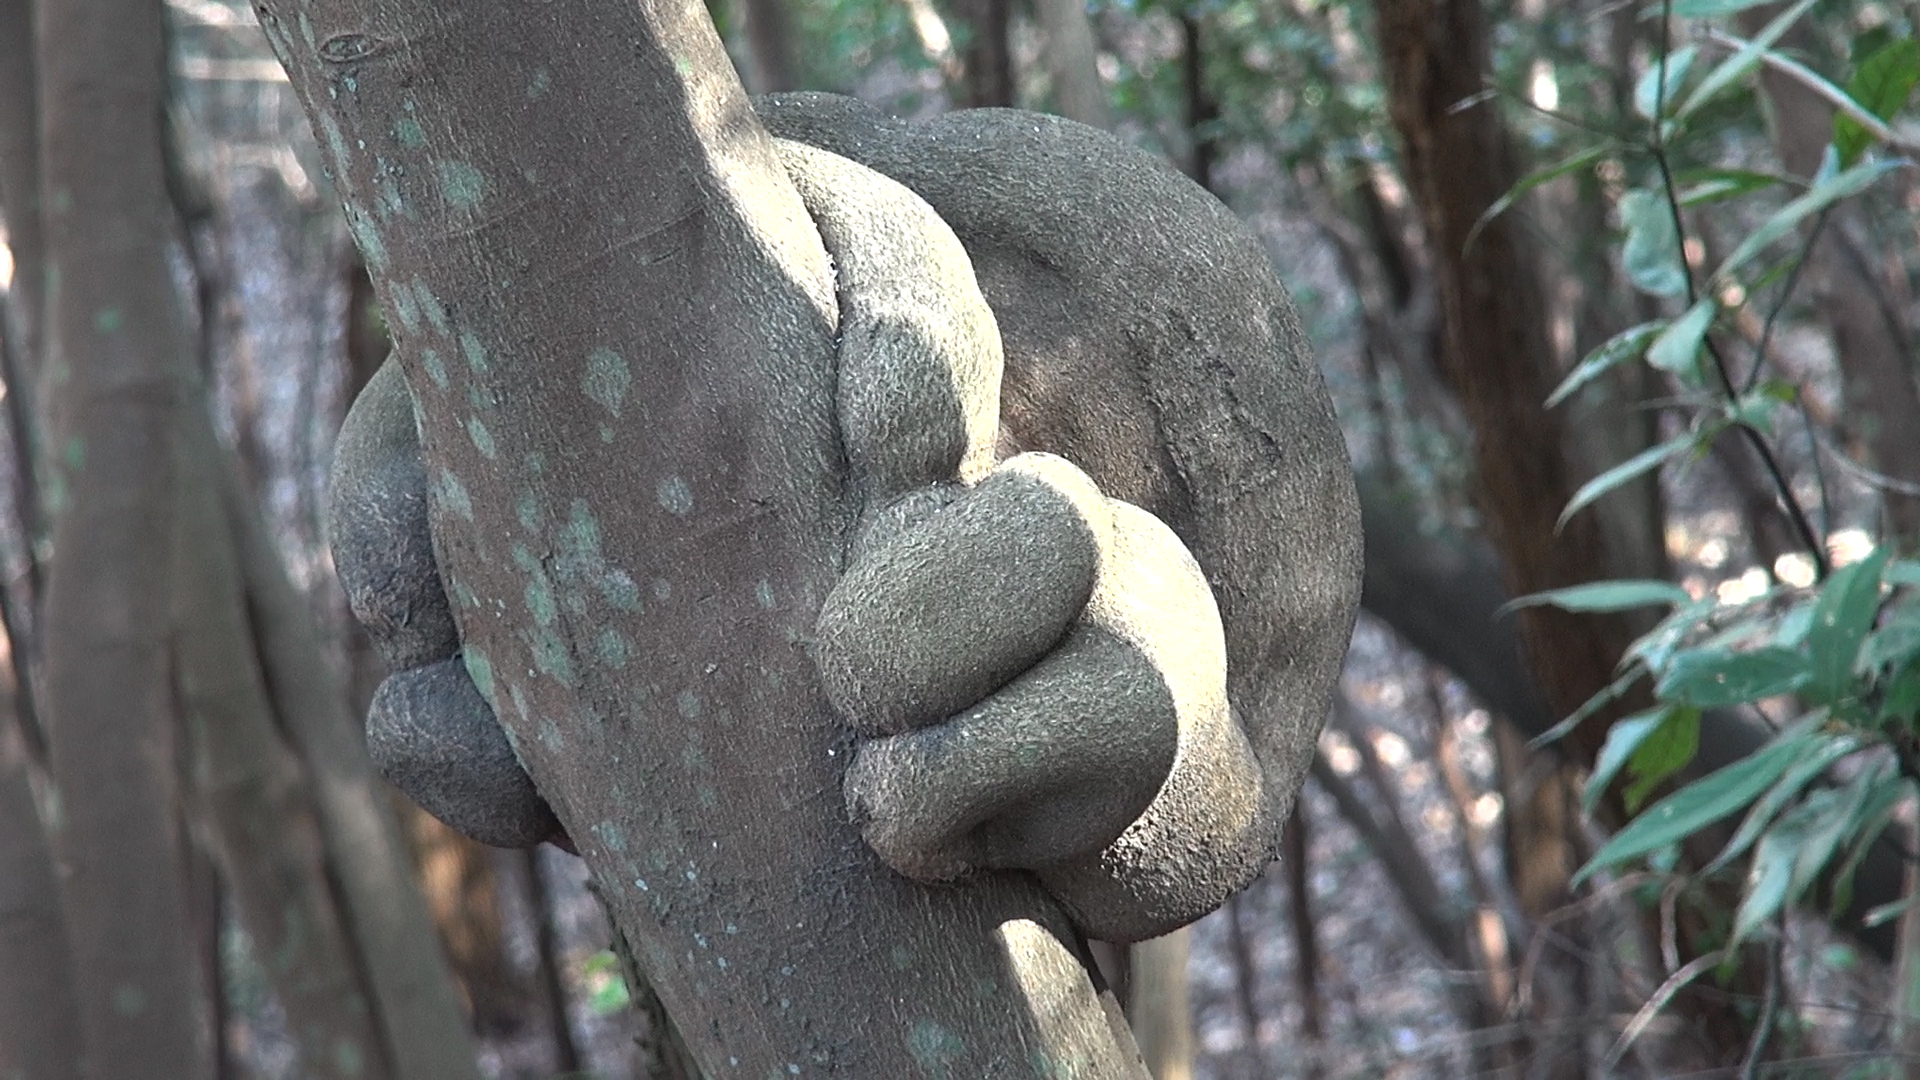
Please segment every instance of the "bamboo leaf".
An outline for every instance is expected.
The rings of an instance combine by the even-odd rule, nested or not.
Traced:
[[[1858,64],[1845,92],[1867,112],[1883,120],[1890,119],[1904,107],[1920,77],[1920,43],[1911,38],[1901,38],[1888,42],[1867,54]],[[1837,112],[1834,119],[1833,144],[1843,166],[1853,164],[1873,141],[1867,130],[1843,112]]]
[[[1572,173],[1601,160],[1611,150],[1611,144],[1601,144],[1578,152],[1558,162],[1534,171],[1522,178],[1488,207],[1475,222],[1464,243],[1464,249],[1471,250],[1481,232],[1492,221],[1505,212],[1529,192],[1553,180]]]
[[[1648,345],[1668,324],[1668,320],[1656,319],[1620,332],[1593,350],[1568,375],[1545,402],[1547,408],[1554,408],[1575,392],[1619,364],[1636,359],[1644,354]]]
[[[1613,836],[1575,876],[1571,884],[1576,886],[1592,874],[1674,844],[1693,833],[1742,809],[1769,787],[1805,748],[1806,736],[1790,737],[1783,735],[1765,747],[1702,778],[1663,798]]]
[[[1698,53],[1697,47],[1689,45],[1671,52],[1666,56],[1664,86],[1662,91],[1662,66],[1657,62],[1650,65],[1636,85],[1634,93],[1635,110],[1644,118],[1656,119],[1656,106],[1662,111],[1671,111],[1678,99],[1678,90],[1684,83],[1688,72]]]
[[[1687,434],[1657,445],[1591,479],[1577,491],[1558,519],[1556,529],[1562,527],[1576,513],[1608,493],[1657,468],[1667,460],[1686,450],[1694,443],[1695,435]]]
[[[1674,113],[1678,119],[1689,116],[1757,68],[1765,51],[1771,48],[1818,0],[1798,0],[1793,5],[1775,17],[1752,40],[1709,72]]]
[[[1666,720],[1639,745],[1628,762],[1628,770],[1632,780],[1622,794],[1628,812],[1637,812],[1657,786],[1689,765],[1698,751],[1701,713],[1697,708],[1681,707],[1672,710]]]
[[[1636,288],[1655,296],[1670,297],[1682,295],[1686,291],[1688,278],[1672,213],[1663,195],[1644,189],[1634,189],[1620,198],[1619,211],[1627,233],[1622,250],[1623,269]]]
[[[1693,597],[1678,585],[1661,580],[1624,579],[1599,582],[1534,593],[1508,602],[1498,610],[1503,613],[1531,606],[1552,606],[1574,612],[1616,612],[1663,604],[1673,605],[1691,603]]]
[[[1677,700],[1708,709],[1761,700],[1796,690],[1809,678],[1808,660],[1796,651],[1767,646],[1738,652],[1722,648],[1699,648],[1677,654],[1656,687],[1656,693],[1662,700]]]
[[[1831,705],[1856,695],[1855,664],[1878,610],[1882,570],[1889,554],[1883,547],[1859,561],[1834,571],[1823,584],[1805,643],[1810,677],[1803,693],[1812,703]]]
[[[1665,329],[1648,347],[1646,357],[1651,366],[1685,378],[1697,377],[1697,358],[1702,343],[1717,311],[1717,304],[1712,297],[1702,297],[1684,314]]]
[[[1802,220],[1841,200],[1857,194],[1891,171],[1908,165],[1904,160],[1864,162],[1820,180],[1809,191],[1789,202],[1739,244],[1716,271],[1716,276],[1727,280],[1768,246],[1794,230]]]
[[[1702,872],[1711,874],[1744,855],[1779,813],[1811,783],[1823,774],[1831,765],[1859,748],[1859,741],[1851,736],[1814,736],[1813,743],[1754,804],[1728,843]]]
[[[1684,18],[1706,18],[1734,14],[1771,1],[1772,0],[1674,0],[1671,11],[1673,16]]]
[[[1676,710],[1676,706],[1664,705],[1616,721],[1609,729],[1605,742],[1596,759],[1583,793],[1583,807],[1591,813],[1610,784],[1639,748]]]

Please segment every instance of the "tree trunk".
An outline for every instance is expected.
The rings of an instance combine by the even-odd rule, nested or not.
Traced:
[[[179,372],[190,352],[165,253],[171,212],[165,197],[161,139],[163,51],[159,2],[55,1],[39,7],[46,191],[49,270],[62,283],[49,314],[57,446],[53,569],[47,603],[47,683],[52,771],[62,810],[56,841],[65,871],[62,883],[86,1042],[84,1075],[196,1079],[211,1075],[214,1055],[206,1037],[207,996],[188,934],[168,634]]]
[[[311,608],[293,586],[256,507],[240,488],[237,477],[227,478],[225,504],[233,525],[262,667],[289,742],[311,778],[329,868],[339,890],[395,1075],[406,1080],[478,1080],[476,1051],[418,887],[389,798],[390,788],[375,776],[356,723],[347,710],[347,690],[339,674],[327,665]]]
[[[748,44],[751,87],[755,94],[774,94],[800,89],[800,83],[796,73],[793,19],[788,5],[789,0],[739,0],[736,10],[741,15]]]
[[[931,890],[885,870],[846,817],[840,787],[848,734],[822,698],[805,642],[837,570],[854,507],[842,487],[831,368],[837,312],[825,252],[732,73],[711,25],[698,7],[560,2],[533,8],[383,2],[303,9],[272,0],[256,9],[322,139],[379,296],[396,319],[398,354],[419,406],[441,572],[453,596],[514,605],[509,619],[457,605],[467,659],[539,787],[603,883],[610,912],[708,1075],[1009,1076],[1033,1071],[1120,1077],[1140,1070],[1130,1037],[1084,971],[1084,951],[1056,904],[1029,879],[1007,874]]]
[[[270,697],[257,659],[220,476],[227,466],[201,403],[194,403],[195,414],[185,417],[176,554],[177,686],[191,745],[193,786],[239,916],[289,1022],[290,1033],[299,1049],[303,1076],[378,1079],[392,1076],[354,950],[330,886],[312,793],[300,765],[276,732]]]
[[[80,1076],[81,1044],[79,1009],[71,980],[71,954],[51,854],[32,791],[28,758],[9,716],[0,716],[0,1076],[25,1080],[76,1080]]]
[[[45,342],[45,275],[47,266],[41,190],[40,92],[36,80],[34,0],[0,0],[0,217],[4,217],[13,269],[8,295],[10,312],[17,335],[21,373],[25,376],[17,386],[9,382],[9,392],[33,401]]]
[[[1095,35],[1083,0],[1035,0],[1035,6],[1045,37],[1045,58],[1052,85],[1053,104],[1058,114],[1093,127],[1108,128],[1111,122],[1107,93],[1098,71]]]
[[[1128,1013],[1145,1062],[1154,1080],[1191,1080],[1194,1075],[1194,1043],[1187,967],[1190,951],[1191,929],[1183,928],[1162,937],[1134,945],[1130,951]]]
[[[966,107],[1013,107],[1016,103],[1017,82],[1011,43],[1012,0],[955,0],[954,11],[966,31],[961,56],[963,76],[961,104]]]
[[[506,952],[505,925],[500,902],[502,884],[496,866],[496,850],[462,836],[415,805],[396,806],[407,835],[417,875],[442,948],[464,998],[471,1025],[480,1034],[504,1034],[522,1029],[538,1009],[526,981],[513,969]]]

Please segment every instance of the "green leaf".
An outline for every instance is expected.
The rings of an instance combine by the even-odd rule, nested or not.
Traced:
[[[1650,670],[1657,673],[1665,669],[1676,651],[1686,642],[1687,636],[1701,622],[1720,608],[1716,595],[1709,595],[1681,607],[1628,647],[1625,658],[1639,660]]]
[[[1737,13],[1772,1],[1770,0],[1674,0],[1671,10],[1672,16],[1684,18],[1707,18]]]
[[[1816,734],[1809,736],[1812,744],[1754,804],[1729,842],[1701,872],[1709,874],[1716,872],[1744,854],[1780,812],[1811,783],[1822,775],[1831,765],[1859,748],[1859,740],[1851,736],[1835,737]]]
[[[1805,642],[1811,677],[1802,693],[1813,703],[1831,705],[1856,695],[1855,664],[1878,610],[1882,569],[1889,555],[1883,547],[1857,562],[1834,571],[1824,584],[1815,606],[1813,620]]]
[[[1920,653],[1920,604],[1908,603],[1893,610],[1878,628],[1871,633],[1862,646],[1859,658],[1859,670],[1865,672],[1899,669]]]
[[[1783,176],[1747,170],[1700,170],[1676,179],[1687,185],[1678,193],[1681,206],[1689,208],[1737,197],[1784,183],[1795,183],[1792,179]]]
[[[1654,340],[1647,350],[1647,361],[1651,366],[1685,378],[1697,377],[1697,360],[1699,350],[1717,310],[1717,304],[1712,297],[1702,297]]]
[[[1756,701],[1797,690],[1808,678],[1807,658],[1792,650],[1767,646],[1742,652],[1718,648],[1692,649],[1677,655],[1655,688],[1661,700],[1680,700],[1706,709]]]
[[[1679,118],[1690,116],[1714,98],[1754,71],[1760,65],[1762,56],[1819,0],[1798,0],[1795,4],[1775,17],[1748,43],[1710,71],[1695,88],[1673,115]]]
[[[1637,812],[1657,786],[1689,765],[1698,751],[1701,713],[1697,708],[1682,707],[1673,710],[1664,723],[1642,742],[1628,763],[1628,770],[1633,779],[1622,793],[1628,812]]]
[[[1658,62],[1652,63],[1637,83],[1634,94],[1635,109],[1643,118],[1656,119],[1656,112],[1671,110],[1678,98],[1678,91],[1699,51],[1696,47],[1690,45],[1670,52],[1666,57],[1664,87],[1661,79],[1662,67]]]
[[[1671,210],[1663,195],[1642,188],[1626,192],[1619,204],[1620,215],[1627,233],[1622,252],[1623,268],[1636,288],[1655,296],[1670,297],[1685,294],[1689,276],[1681,258],[1681,248]]]
[[[1728,944],[1736,946],[1777,915],[1789,901],[1790,886],[1799,836],[1792,829],[1777,827],[1760,840]]]
[[[1869,113],[1883,120],[1890,119],[1904,107],[1920,77],[1920,43],[1910,37],[1887,42],[1869,53],[1856,64],[1856,69],[1846,88],[1847,93]],[[1873,139],[1864,127],[1843,112],[1837,112],[1834,119],[1833,143],[1843,166],[1854,164]]]
[[[1501,613],[1532,606],[1552,606],[1573,612],[1617,612],[1664,604],[1673,605],[1692,603],[1693,598],[1686,590],[1670,582],[1660,580],[1629,579],[1598,582],[1535,593],[1510,601],[1499,609]]]
[[[1916,903],[1920,903],[1920,893],[1913,893],[1904,898],[1880,905],[1870,910],[1863,916],[1862,925],[1868,928],[1877,927],[1900,916]]]
[[[1666,796],[1613,836],[1575,876],[1571,885],[1576,886],[1592,874],[1671,845],[1745,807],[1774,782],[1804,748],[1805,734],[1792,738],[1784,734],[1760,750]]]
[[[1547,183],[1598,162],[1612,149],[1611,144],[1601,144],[1578,152],[1558,162],[1534,171],[1519,180],[1480,215],[1471,229],[1463,245],[1464,250],[1471,250],[1479,235],[1486,225],[1506,211],[1529,192]]]
[[[1554,408],[1575,392],[1617,365],[1634,360],[1643,355],[1649,342],[1668,325],[1668,320],[1656,319],[1620,332],[1593,350],[1568,375],[1545,402],[1547,408]]]
[[[1529,741],[1528,748],[1535,751],[1564,737],[1580,724],[1616,699],[1647,673],[1637,664],[1628,669],[1607,686],[1592,696],[1570,715],[1545,732]]]
[[[1689,449],[1695,439],[1694,434],[1687,434],[1657,445],[1591,479],[1577,491],[1557,520],[1556,529],[1562,527],[1576,513],[1610,492],[1657,468],[1667,460]]]
[[[1891,678],[1882,697],[1881,705],[1876,721],[1884,725],[1892,721],[1911,728],[1920,717],[1920,663],[1910,662]]]
[[[1665,705],[1616,720],[1609,729],[1605,742],[1598,755],[1583,792],[1583,807],[1591,813],[1614,778],[1640,748],[1680,707]]]
[[[1902,559],[1896,559],[1889,562],[1883,571],[1883,581],[1890,586],[1899,586],[1920,587],[1920,562]]]
[[[1853,839],[1846,857],[1834,875],[1829,915],[1836,920],[1852,902],[1854,875],[1859,865],[1891,820],[1903,800],[1907,785],[1897,777],[1890,762],[1875,768],[1864,769],[1852,783],[1863,785],[1867,790],[1849,828]]]
[[[1794,230],[1803,219],[1864,190],[1887,173],[1907,165],[1904,160],[1863,162],[1820,181],[1804,194],[1789,202],[1740,243],[1716,271],[1716,277],[1731,280],[1736,271],[1750,261],[1768,246]]]

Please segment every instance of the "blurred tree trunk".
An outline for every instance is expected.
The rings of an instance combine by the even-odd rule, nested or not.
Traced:
[[[514,970],[506,951],[505,923],[500,902],[502,886],[496,863],[497,851],[466,838],[416,806],[408,804],[399,810],[422,890],[440,942],[466,1004],[471,1026],[482,1035],[511,1033],[529,1026],[539,1009],[527,981]]]
[[[1470,251],[1465,241],[1483,212],[1520,178],[1506,130],[1491,104],[1456,110],[1455,105],[1482,92],[1489,64],[1485,14],[1478,0],[1375,0],[1391,117],[1402,141],[1404,173],[1431,240],[1443,322],[1443,369],[1459,396],[1473,429],[1477,488],[1490,537],[1504,557],[1510,590],[1525,593],[1605,578],[1618,568],[1596,514],[1578,514],[1561,529],[1556,520],[1578,485],[1577,470],[1567,457],[1568,434],[1558,414],[1543,408],[1553,365],[1540,277],[1532,251],[1510,216],[1497,217],[1482,230]],[[1535,607],[1518,614],[1525,652],[1551,707],[1564,716],[1608,682],[1633,633],[1629,621]],[[1682,993],[1676,1004],[1696,1026],[1711,1054],[1737,1060],[1746,1043],[1747,1021],[1721,997]],[[1576,729],[1564,742],[1579,761],[1590,762],[1602,743],[1608,712]],[[1746,964],[1731,984],[1735,993],[1758,992],[1763,974]],[[1685,947],[1691,956],[1701,951],[1692,926]]]
[[[1134,945],[1130,948],[1128,1016],[1142,1055],[1154,1080],[1190,1080],[1194,1075],[1194,1043],[1187,967],[1190,951],[1190,929],[1183,928],[1168,935]]]
[[[395,1074],[405,1080],[475,1080],[479,1075],[475,1048],[418,887],[385,783],[375,775],[351,711],[344,679],[327,664],[312,609],[294,587],[256,507],[232,476],[222,492],[231,521],[262,669],[290,745],[311,777],[328,866],[341,896]]]
[[[1097,66],[1098,54],[1094,32],[1083,0],[1035,0],[1036,12],[1045,37],[1045,59],[1052,86],[1053,105],[1058,114],[1087,125],[1104,129],[1112,125],[1107,94]]]
[[[1013,107],[1016,103],[1017,82],[1011,43],[1012,0],[954,0],[953,11],[965,29],[964,42],[960,52],[963,76],[960,104],[965,107]]]
[[[171,210],[165,192],[161,123],[164,52],[159,0],[50,0],[38,8],[44,169],[48,269],[61,283],[48,311],[56,457],[53,468],[54,551],[46,614],[47,692],[52,773],[61,809],[55,841],[65,871],[62,882],[85,1038],[84,1076],[195,1080],[212,1075],[215,1057],[207,1036],[208,995],[189,939],[168,634],[178,448],[179,374],[192,353],[166,259]]]
[[[77,1080],[80,1074],[81,1044],[79,1009],[71,979],[71,955],[52,858],[33,793],[29,760],[11,715],[0,715],[0,1076],[22,1080]]]
[[[19,348],[20,386],[8,385],[9,393],[33,401],[45,343],[45,291],[46,251],[40,192],[40,93],[37,84],[33,0],[0,0],[0,215],[4,216],[14,271],[8,289],[9,309]]]
[[[752,94],[773,94],[800,89],[795,53],[796,45],[792,14],[788,6],[790,0],[739,0],[736,9],[742,18],[750,60],[748,75]]]
[[[257,658],[220,478],[228,465],[205,416],[202,394],[189,390],[191,416],[186,417],[176,560],[176,679],[191,749],[193,788],[243,926],[287,1016],[305,1076],[379,1080],[393,1075],[371,1008],[371,998],[330,884],[311,790],[301,767],[276,730],[269,694]]]
[[[1850,200],[1832,208],[1810,253],[1805,279],[1834,343],[1841,377],[1844,424],[1871,467],[1907,484],[1920,483],[1920,394],[1914,379],[1914,334],[1907,315],[1913,306],[1905,269],[1881,261],[1880,246],[1869,240],[1874,227],[1861,203]],[[1794,78],[1763,65],[1759,82],[1767,99],[1777,154],[1789,175],[1812,178],[1832,137],[1833,107]],[[1887,534],[1911,545],[1920,535],[1920,497],[1884,490]],[[1753,35],[1785,6],[1771,5],[1742,12],[1740,21],[1744,31]],[[1812,37],[1804,19],[1783,41],[1781,48],[1804,49]]]

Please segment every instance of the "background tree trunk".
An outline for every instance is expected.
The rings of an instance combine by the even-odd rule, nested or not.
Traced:
[[[1058,114],[1094,127],[1105,129],[1112,125],[1108,96],[1097,66],[1098,52],[1092,26],[1083,0],[1035,0],[1035,8],[1045,36],[1045,58],[1052,85],[1053,104]]]
[[[86,1043],[85,1076],[193,1080],[213,1074],[207,993],[189,937],[168,634],[180,372],[191,353],[166,255],[171,209],[165,195],[161,124],[164,53],[158,0],[53,0],[39,7],[48,265],[62,283],[49,309],[56,444],[54,563],[47,601],[47,676],[52,772],[62,809],[56,841]]]
[[[71,954],[52,859],[31,785],[29,760],[10,716],[0,715],[0,1076],[25,1080],[75,1080],[80,1076],[81,1044],[79,1010],[71,979]]]

